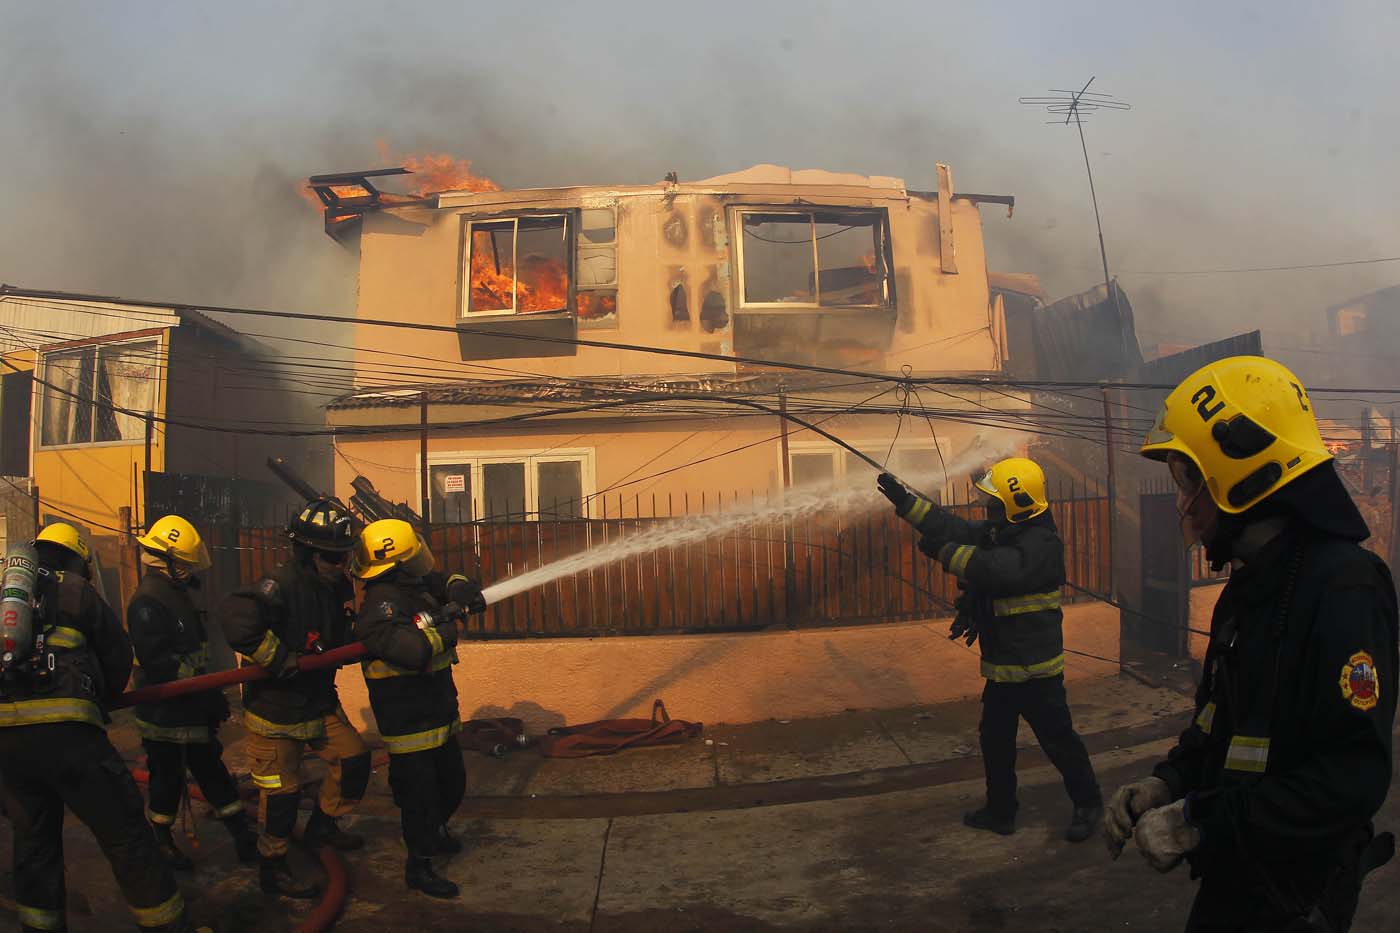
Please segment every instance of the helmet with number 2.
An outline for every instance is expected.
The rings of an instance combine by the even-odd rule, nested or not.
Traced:
[[[409,522],[398,519],[382,519],[366,526],[355,545],[350,564],[351,574],[362,580],[372,580],[395,568],[401,568],[407,575],[418,577],[429,573],[435,566],[434,555]]]
[[[1147,458],[1172,463],[1173,455],[1186,458],[1199,473],[1208,494],[1222,512],[1239,515],[1310,470],[1333,458],[1321,437],[1312,405],[1300,380],[1284,366],[1272,360],[1254,356],[1238,356],[1210,363],[1193,373],[1168,395],[1155,426],[1149,431],[1140,452]]]
[[[1008,458],[997,463],[973,484],[977,489],[998,499],[1004,506],[1008,522],[1015,523],[1024,522],[1045,512],[1048,507],[1045,478],[1042,469],[1032,460],[1025,458]]]

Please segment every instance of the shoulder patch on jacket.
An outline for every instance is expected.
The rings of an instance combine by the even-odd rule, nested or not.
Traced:
[[[1368,652],[1358,651],[1351,656],[1342,668],[1339,684],[1342,696],[1350,705],[1359,710],[1368,711],[1376,706],[1379,700],[1379,682],[1373,659]]]

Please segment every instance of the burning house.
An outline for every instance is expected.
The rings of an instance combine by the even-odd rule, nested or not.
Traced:
[[[1020,394],[958,387],[903,402],[890,385],[836,373],[774,368],[765,360],[878,374],[978,378],[1003,374],[1008,358],[1003,306],[989,291],[979,208],[987,203],[1010,209],[1011,197],[957,193],[943,165],[937,192],[910,191],[902,180],[765,166],[693,182],[502,191],[474,176],[448,190],[393,196],[379,189],[396,170],[312,177],[330,235],[359,249],[359,294],[355,365],[359,389],[330,405],[329,422],[339,430],[336,487],[343,492],[357,473],[366,475],[390,498],[411,504],[438,522],[631,514],[668,514],[698,507],[702,496],[745,497],[870,469],[829,441],[776,418],[776,408],[816,421],[907,475],[933,476],[981,431],[967,414],[1023,408]],[[924,424],[924,411],[951,416]]]

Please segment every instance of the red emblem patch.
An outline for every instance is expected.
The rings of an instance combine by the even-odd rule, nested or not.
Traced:
[[[1356,708],[1365,711],[1375,707],[1379,699],[1379,682],[1373,659],[1367,652],[1361,651],[1352,655],[1342,669],[1339,685],[1343,698]]]

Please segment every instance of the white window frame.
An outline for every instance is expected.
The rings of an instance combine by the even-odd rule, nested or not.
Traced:
[[[788,475],[791,475],[791,458],[796,455],[829,454],[833,459],[832,482],[844,481],[848,475],[848,450],[827,441],[798,441],[788,444]],[[888,440],[876,440],[866,441],[850,441],[851,445],[877,460],[883,460],[891,449]],[[920,451],[937,455],[937,449],[932,441],[897,442],[890,454],[908,451]],[[781,477],[783,466],[783,454],[780,444],[776,455]],[[858,468],[864,470],[870,469],[867,463]],[[793,490],[802,488],[794,484]]]
[[[94,380],[99,369],[101,355],[104,349],[127,347],[145,343],[152,344],[156,386],[152,409],[153,416],[160,410],[167,367],[164,338],[159,334],[123,340],[106,340],[76,345],[70,345],[41,352],[35,366],[36,382],[32,415],[34,450],[59,450],[144,445],[145,437],[104,441],[89,441],[61,444],[47,444],[43,442],[48,396],[50,390],[48,368],[51,357],[69,355],[90,349],[94,350]],[[93,416],[93,431],[96,432],[96,382],[94,381]],[[35,469],[31,459],[31,472]]]
[[[749,302],[746,297],[746,269],[744,251],[744,216],[749,215],[784,215],[813,217],[820,213],[850,213],[876,216],[884,235],[882,245],[886,251],[891,250],[891,235],[888,211],[883,208],[852,207],[837,205],[813,205],[802,209],[747,206],[732,209],[732,225],[736,256],[736,270],[735,281],[738,292],[735,307],[740,310],[761,310],[767,312],[791,311],[805,313],[816,311],[838,311],[843,309],[872,310],[888,310],[893,306],[892,293],[893,269],[889,267],[888,256],[877,255],[877,261],[886,268],[882,282],[882,301],[876,304],[860,305],[820,305],[820,254],[816,238],[812,240],[813,262],[816,278],[814,282],[814,302]]]
[[[596,448],[560,448],[543,451],[537,449],[525,450],[429,452],[428,467],[462,464],[469,464],[473,521],[485,520],[484,465],[491,463],[525,463],[525,472],[526,520],[540,520],[538,464],[556,462],[581,462],[581,493],[584,500],[580,518],[592,518],[594,510],[593,498],[596,494]],[[418,493],[419,515],[423,513],[422,489]],[[421,452],[417,458],[418,470],[422,468]]]
[[[519,222],[523,219],[561,219],[564,225],[563,236],[566,245],[563,251],[570,293],[574,286],[574,258],[571,254],[575,251],[572,226],[573,211],[537,213],[525,212],[515,214],[487,217],[464,217],[462,229],[460,320],[496,317],[511,317],[519,315],[518,304],[519,265],[518,242]],[[512,251],[514,280],[511,309],[473,310],[471,306],[472,230],[474,225],[502,224],[507,222],[512,224]],[[556,310],[528,312],[524,316],[529,317],[571,313],[571,294],[566,294],[564,307]]]

